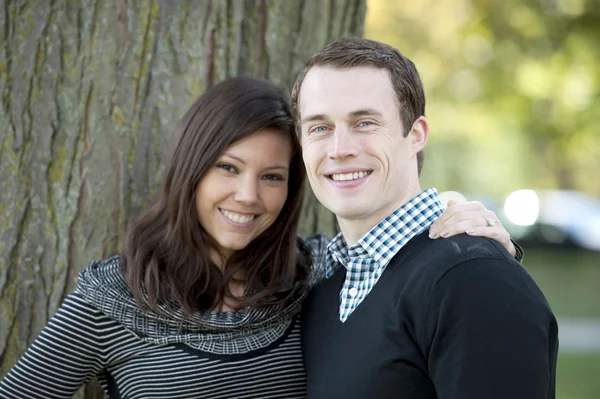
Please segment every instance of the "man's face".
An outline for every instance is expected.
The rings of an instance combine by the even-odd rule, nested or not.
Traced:
[[[397,99],[387,71],[373,67],[365,66],[345,69],[338,69],[327,67],[313,67],[306,76],[299,95],[299,108],[304,159],[310,184],[319,201],[338,216],[340,223],[347,221],[362,221],[367,228],[372,227],[412,197],[419,191],[416,154],[425,145],[411,134],[404,138]]]

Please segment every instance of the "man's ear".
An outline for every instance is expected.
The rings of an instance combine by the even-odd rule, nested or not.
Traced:
[[[427,119],[423,116],[420,116],[413,124],[411,130],[408,135],[408,137],[412,154],[416,154],[424,149],[428,139],[429,131],[429,127]]]

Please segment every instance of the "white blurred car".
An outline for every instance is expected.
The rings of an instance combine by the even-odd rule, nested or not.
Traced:
[[[600,251],[600,200],[578,191],[558,190],[520,190],[512,193],[506,198],[503,211],[506,218],[506,227],[514,238],[523,243],[530,242],[534,243],[574,245],[589,250]]]

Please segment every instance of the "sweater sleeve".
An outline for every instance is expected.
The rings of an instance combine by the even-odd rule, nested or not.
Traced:
[[[107,317],[75,294],[71,294],[65,300],[57,312],[49,321],[30,347],[0,382],[0,398],[71,398],[79,388],[100,371],[104,366],[104,358],[102,340],[102,334],[105,326],[112,323]]]
[[[430,374],[439,399],[506,399],[545,399],[554,397],[557,353],[558,347],[558,330],[555,318],[543,295],[530,275],[519,264],[498,259],[476,259],[464,262],[448,270],[437,282],[431,293],[428,306],[423,339]]]
[[[298,245],[304,247],[310,252],[312,259],[312,270],[310,282],[310,286],[312,287],[319,283],[325,276],[325,267],[327,250],[327,246],[330,241],[329,237],[324,233],[318,233],[308,237],[298,235]]]

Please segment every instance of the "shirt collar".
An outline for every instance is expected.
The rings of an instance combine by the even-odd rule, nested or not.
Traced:
[[[331,277],[342,264],[345,268],[351,259],[371,259],[381,266],[386,266],[389,262],[408,241],[429,227],[444,211],[435,188],[429,188],[411,199],[380,222],[361,238],[355,245],[348,247],[341,232],[327,245],[326,266],[326,277]]]

